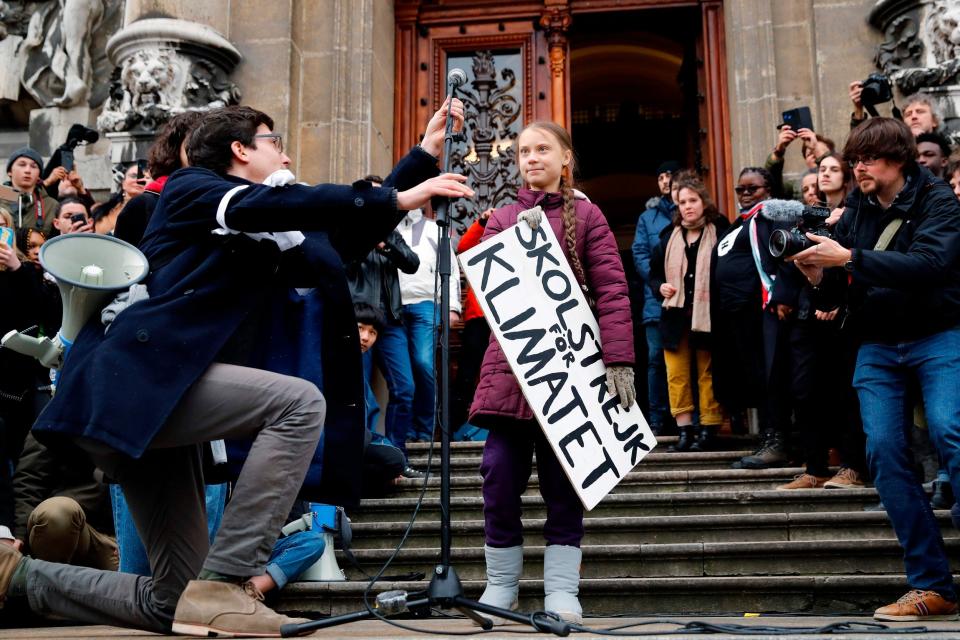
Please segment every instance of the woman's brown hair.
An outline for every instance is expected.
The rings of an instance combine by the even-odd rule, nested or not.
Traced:
[[[551,121],[537,121],[528,125],[525,129],[535,129],[546,132],[554,137],[563,149],[571,152],[571,161],[561,169],[560,189],[563,199],[562,219],[565,243],[568,250],[571,267],[583,290],[587,292],[586,276],[579,256],[576,251],[576,223],[574,187],[573,177],[575,160],[573,150],[572,140],[568,131],[559,125]]]
[[[691,172],[686,172],[671,184],[671,189],[676,188],[678,193],[683,189],[688,189],[694,191],[702,201],[704,206],[704,217],[707,223],[711,223],[715,224],[718,219],[722,217],[716,205],[702,180],[697,177],[695,173]],[[674,203],[677,205],[672,222],[674,226],[680,226],[682,219],[679,207],[679,203]]]
[[[840,206],[843,206],[847,196],[851,191],[854,180],[852,170],[849,163],[846,161],[841,153],[835,151],[824,155],[817,160],[817,171],[819,175],[819,167],[823,160],[829,157],[837,161],[840,165],[843,181],[842,195],[840,199]],[[819,189],[819,177],[818,175],[817,190],[818,198],[822,203],[827,203],[826,194]]]

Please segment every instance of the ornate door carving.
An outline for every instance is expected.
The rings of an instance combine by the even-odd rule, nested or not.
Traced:
[[[535,21],[515,11],[505,10],[503,20],[489,21],[487,11],[479,22],[474,6],[457,3],[439,8],[399,0],[397,4],[397,36],[398,98],[395,110],[395,154],[399,156],[419,140],[423,125],[445,98],[445,80],[450,69],[459,68],[466,72],[468,81],[458,92],[466,107],[466,142],[455,145],[452,157],[452,170],[468,175],[468,184],[478,193],[473,200],[457,202],[452,211],[453,234],[460,235],[483,210],[513,202],[520,180],[515,158],[516,139],[526,122],[551,118],[549,53],[546,38]]]

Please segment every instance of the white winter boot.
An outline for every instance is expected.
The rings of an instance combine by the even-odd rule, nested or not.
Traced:
[[[485,553],[487,584],[479,602],[504,609],[515,611],[518,607],[519,581],[522,572],[523,558],[523,546],[518,546],[503,548],[496,548],[485,545],[484,549]],[[491,616],[495,624],[505,624],[509,621],[495,616]]]
[[[582,624],[582,610],[578,597],[582,551],[577,547],[562,545],[551,545],[546,547],[544,557],[544,589],[545,595],[544,606],[545,610],[556,614],[565,621],[578,624]]]

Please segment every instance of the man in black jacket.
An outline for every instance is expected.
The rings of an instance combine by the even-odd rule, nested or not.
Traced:
[[[913,470],[908,437],[913,412],[906,387],[915,379],[921,391],[930,435],[955,490],[960,489],[960,245],[960,204],[947,184],[916,164],[917,151],[912,132],[898,119],[873,118],[853,130],[844,150],[859,187],[852,193],[835,231],[836,240],[809,235],[815,244],[793,258],[814,286],[829,286],[830,276],[824,281],[824,268],[841,267],[839,285],[846,286],[850,311],[846,321],[860,341],[854,379],[867,439],[868,464],[878,491],[901,544],[910,591],[895,603],[878,609],[873,616],[881,620],[957,619],[957,600],[944,544],[931,507]]]
[[[96,314],[79,334],[65,362],[56,396],[34,425],[34,434],[51,442],[76,441],[122,488],[151,563],[152,578],[20,558],[13,549],[0,544],[0,597],[27,596],[31,610],[75,620],[205,636],[209,634],[278,636],[281,625],[291,620],[262,605],[262,595],[246,578],[262,574],[271,548],[306,475],[323,427],[327,403],[317,387],[308,381],[234,363],[251,313],[288,277],[292,286],[318,286],[316,273],[337,274],[345,292],[342,257],[362,255],[394,227],[406,210],[420,207],[433,196],[471,196],[462,176],[437,175],[436,157],[442,145],[444,108],[430,121],[422,144],[401,160],[385,187],[324,185],[270,184],[290,164],[269,116],[248,107],[229,107],[209,112],[192,131],[187,150],[191,166],[174,172],[164,189],[140,245],[152,268],[145,282],[151,296],[116,315],[107,333]],[[254,440],[214,544],[208,548],[201,466],[196,444],[217,439]],[[343,315],[330,308],[323,327],[352,326],[333,337],[360,354],[352,307]],[[288,272],[287,255],[302,244],[302,253]],[[358,366],[355,386],[362,399]]]

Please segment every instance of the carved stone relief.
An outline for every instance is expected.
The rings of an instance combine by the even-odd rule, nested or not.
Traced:
[[[109,97],[97,122],[98,128],[108,132],[153,132],[172,116],[188,110],[204,110],[239,103],[241,91],[227,78],[240,59],[240,54],[228,41],[208,27],[185,21],[170,19],[148,19],[135,22],[116,34],[107,45],[108,56],[117,64],[111,77]]]
[[[901,94],[905,96],[919,92],[927,93],[935,99],[943,115],[943,128],[956,137],[960,122],[960,3],[953,0],[878,0],[870,14],[870,23],[884,33],[885,40],[879,47],[875,61],[878,67],[889,76]]]
[[[106,83],[96,81],[108,75],[110,66],[104,53],[105,41],[120,26],[123,0],[54,0],[38,1],[0,1],[0,36],[5,62],[0,77],[5,90],[0,98],[16,101],[19,88],[14,89],[8,76],[15,75],[26,91],[43,107],[100,106],[106,94]]]

